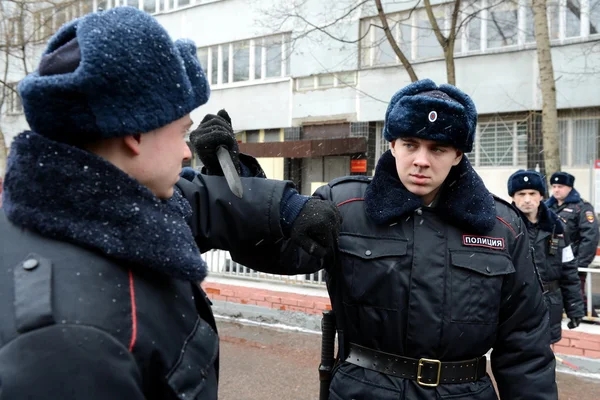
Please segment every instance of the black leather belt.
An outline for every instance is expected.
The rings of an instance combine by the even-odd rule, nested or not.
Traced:
[[[543,288],[544,292],[553,291],[559,289],[560,287],[559,281],[552,281],[548,282],[543,282]]]
[[[345,361],[352,364],[368,369],[401,378],[415,380],[422,386],[434,387],[443,384],[474,382],[486,376],[486,357],[484,356],[465,361],[448,362],[425,358],[417,359],[400,356],[375,350],[351,343],[349,347],[349,354]]]

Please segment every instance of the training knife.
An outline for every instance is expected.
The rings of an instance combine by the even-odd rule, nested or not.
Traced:
[[[239,198],[243,198],[243,188],[241,180],[239,175],[233,163],[231,156],[229,152],[225,146],[219,146],[217,150],[217,157],[220,165],[222,169],[228,185],[233,194]]]

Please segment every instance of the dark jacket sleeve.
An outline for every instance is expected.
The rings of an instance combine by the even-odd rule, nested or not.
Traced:
[[[145,400],[141,385],[141,376],[135,360],[126,347],[109,334],[93,327],[66,325],[53,325],[23,334],[7,344],[0,351],[0,399],[62,399],[66,400],[85,399],[91,400],[118,399]]]
[[[550,335],[548,311],[542,295],[541,282],[533,264],[530,252],[528,235],[519,218],[512,254],[512,259],[516,272],[508,276],[503,284],[499,326],[491,358],[492,370],[497,383],[501,398],[515,400],[550,400],[558,398],[555,380],[555,360],[550,345]]]
[[[580,241],[577,246],[577,264],[579,268],[588,268],[594,259],[600,236],[597,219],[592,206],[588,203],[583,203],[579,216],[579,227],[578,225]],[[590,213],[593,218],[591,223],[588,219],[586,213]]]
[[[315,272],[327,268],[335,263],[335,253],[338,248],[332,247],[323,258],[309,254],[289,238],[283,237],[273,243],[262,242],[256,246],[253,242],[251,249],[240,247],[230,250],[233,259],[238,262],[248,267],[262,272],[286,275],[306,274]],[[322,199],[327,200],[331,200],[331,189],[327,184],[317,190],[313,196]]]
[[[292,182],[249,177],[241,177],[244,192],[242,199],[236,197],[230,190],[223,176],[212,176],[200,174],[191,182],[181,178],[177,185],[192,207],[192,216],[189,222],[198,245],[203,252],[213,249],[229,250],[232,254],[239,249],[251,249],[253,253],[258,253],[257,249],[261,244],[270,245],[282,239],[282,235],[280,220],[280,204],[283,192],[288,186],[293,186]]]
[[[574,318],[583,317],[585,313],[584,305],[580,287],[580,280],[578,276],[578,271],[577,260],[575,258],[563,262],[560,280],[560,286],[563,299],[563,306],[569,318]],[[572,250],[568,238],[565,234],[564,239],[564,246],[561,247],[561,256],[564,261],[566,256],[572,256]]]

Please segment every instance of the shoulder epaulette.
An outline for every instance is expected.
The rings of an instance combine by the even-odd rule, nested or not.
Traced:
[[[372,177],[368,176],[357,175],[355,176],[348,176],[337,178],[328,183],[329,187],[333,187],[341,183],[350,182],[363,182],[369,184],[372,179]]]
[[[492,193],[493,198],[497,201],[506,205],[512,209],[514,209],[514,206],[510,203],[502,198],[499,197],[493,194]]]

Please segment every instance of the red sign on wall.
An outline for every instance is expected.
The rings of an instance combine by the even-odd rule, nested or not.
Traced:
[[[362,159],[358,160],[351,160],[350,172],[353,173],[363,173],[367,172],[367,160],[365,159]]]

